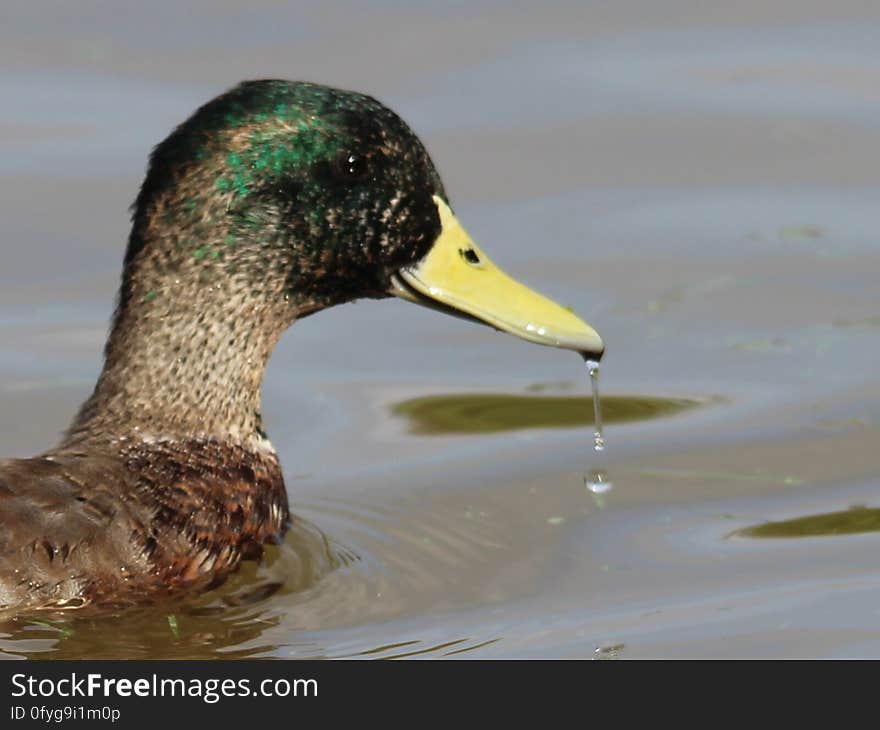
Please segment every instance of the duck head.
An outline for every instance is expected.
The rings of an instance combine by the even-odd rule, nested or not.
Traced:
[[[201,269],[254,277],[254,284],[286,299],[295,318],[356,298],[379,298],[391,295],[473,319],[532,342],[578,350],[598,360],[604,348],[598,333],[571,312],[506,276],[472,240],[452,211],[438,173],[421,141],[396,114],[369,96],[313,84],[270,80],[245,82],[202,107],[153,152],[148,175],[135,205],[135,223],[126,259],[129,273],[150,236],[145,229],[163,222],[186,236],[174,244]],[[130,295],[134,279],[130,276],[122,296]]]

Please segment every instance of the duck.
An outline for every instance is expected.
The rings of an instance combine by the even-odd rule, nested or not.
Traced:
[[[266,79],[242,82],[201,106],[153,150],[134,204],[119,289],[98,382],[57,445],[34,457],[0,459],[0,608],[10,612],[132,606],[208,590],[221,584],[245,560],[259,560],[266,546],[282,540],[291,518],[280,460],[262,425],[260,391],[269,357],[283,333],[298,320],[338,304],[366,298],[395,297],[488,325],[533,343],[570,349],[598,362],[605,346],[595,330],[571,311],[509,277],[479,248],[456,218],[439,175],[423,143],[401,117],[372,96],[308,82]]]

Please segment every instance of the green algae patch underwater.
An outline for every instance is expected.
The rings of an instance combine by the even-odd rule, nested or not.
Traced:
[[[781,521],[768,522],[736,531],[732,536],[739,536],[757,538],[794,538],[847,535],[874,532],[880,532],[880,508],[871,508],[863,506],[857,506],[846,510],[812,515]]]
[[[584,397],[471,393],[428,396],[403,401],[392,406],[392,414],[408,419],[411,433],[423,435],[495,433],[527,429],[574,428],[595,425],[592,398]],[[641,396],[605,396],[601,402],[605,424],[625,423],[669,416],[703,405],[704,401],[694,399]]]

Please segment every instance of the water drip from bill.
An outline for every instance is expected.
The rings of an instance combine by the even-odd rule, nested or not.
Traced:
[[[594,413],[594,434],[593,439],[595,452],[602,452],[605,448],[605,442],[603,430],[598,378],[599,378],[599,362],[584,355],[584,358],[590,379],[592,392]],[[594,470],[584,475],[584,483],[588,490],[592,493],[597,504],[600,508],[604,507],[604,496],[614,487],[604,470]]]
[[[591,383],[594,412],[594,449],[597,451],[603,451],[605,447],[605,440],[603,435],[603,431],[599,390],[599,365],[598,361],[592,360],[585,360]]]

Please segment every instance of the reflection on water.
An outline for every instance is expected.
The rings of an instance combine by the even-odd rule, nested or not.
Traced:
[[[791,538],[846,535],[880,531],[880,508],[871,508],[863,506],[855,506],[848,510],[812,515],[781,521],[769,522],[739,530],[734,535],[758,538]]]
[[[156,607],[127,612],[124,616],[78,617],[15,618],[0,626],[0,649],[2,655],[32,658],[72,659],[91,658],[99,659],[176,658],[196,659],[256,657],[270,652],[276,647],[260,641],[261,634],[269,627],[278,624],[278,617],[267,614],[259,608],[233,609],[217,606],[210,610],[175,607],[176,613],[164,613]]]
[[[404,401],[395,405],[392,410],[394,414],[409,419],[411,432],[422,435],[493,433],[538,428],[568,428],[594,425],[593,399],[584,397],[466,393],[460,394],[427,396]],[[675,414],[704,404],[704,400],[642,396],[607,396],[602,398],[603,419],[606,424],[622,423],[652,419]]]

